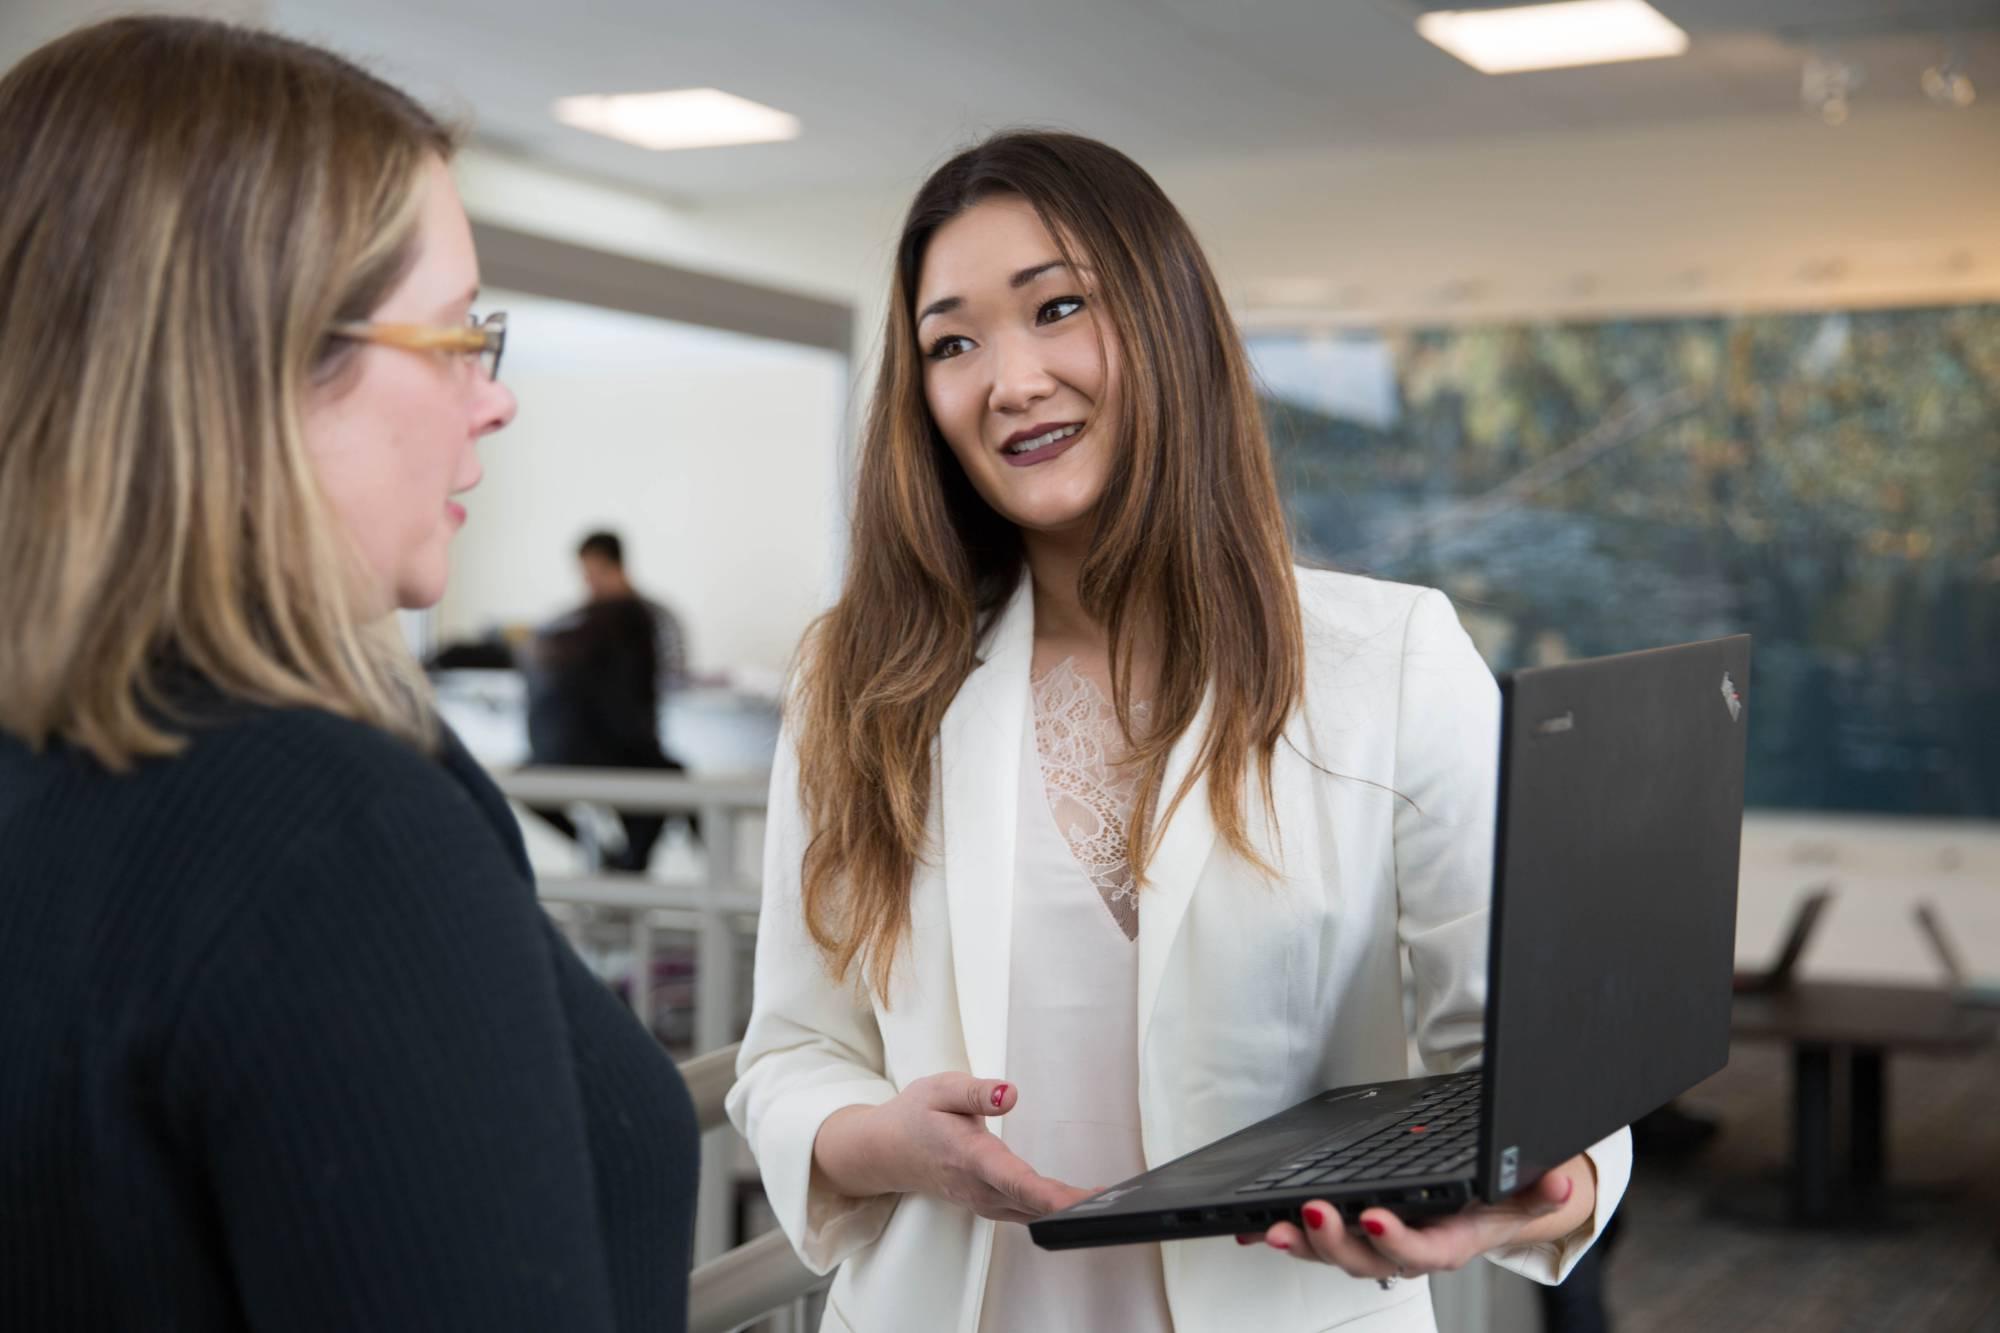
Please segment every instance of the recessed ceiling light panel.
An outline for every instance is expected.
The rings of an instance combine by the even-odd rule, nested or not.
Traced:
[[[797,138],[801,128],[797,117],[714,88],[697,88],[649,93],[574,96],[558,99],[553,108],[556,118],[566,124],[656,151],[776,142]]]
[[[1482,10],[1442,10],[1423,14],[1415,21],[1420,35],[1481,72],[1498,74],[1676,56],[1688,49],[1688,34],[1642,0],[1565,0],[1561,2]]]

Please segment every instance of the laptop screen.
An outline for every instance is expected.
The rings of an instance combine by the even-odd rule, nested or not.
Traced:
[[[1750,640],[1737,637],[1521,671],[1505,678],[1486,1041],[1487,1139],[1481,1146],[1479,1188],[1497,1198],[1673,1097],[1727,1064],[1749,687]]]

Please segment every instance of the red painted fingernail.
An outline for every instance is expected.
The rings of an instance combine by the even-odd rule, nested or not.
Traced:
[[[1275,1240],[1270,1242],[1272,1247],[1281,1251],[1289,1252],[1291,1247],[1288,1242],[1281,1240]]]
[[[999,1108],[1002,1104],[1008,1088],[1007,1084],[1002,1083],[996,1086],[991,1098],[992,1104],[995,1108]]]
[[[1303,1216],[1309,1228],[1315,1230],[1321,1229],[1325,1223],[1326,1219],[1325,1211],[1317,1205],[1309,1205],[1303,1209]]]
[[[1246,1246],[1254,1244],[1261,1238],[1255,1235],[1239,1235],[1235,1238],[1240,1246]]]
[[[1363,1226],[1370,1235],[1379,1237],[1385,1234],[1385,1227],[1379,1220],[1367,1218],[1362,1221]]]

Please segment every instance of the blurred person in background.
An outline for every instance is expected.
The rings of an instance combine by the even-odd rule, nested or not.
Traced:
[[[1604,1229],[1630,1174],[1630,1137],[1622,1130],[1509,1199],[1414,1228],[1376,1207],[1354,1235],[1325,1201],[1257,1236],[1049,1253],[1021,1225],[1334,1087],[1407,1075],[1401,949],[1416,985],[1415,1044],[1430,1072],[1463,1070],[1481,1057],[1499,712],[1496,684],[1440,592],[1293,566],[1265,433],[1240,340],[1193,233],[1147,173],[1115,149],[1071,135],[1001,135],[950,160],[917,193],[898,245],[883,358],[863,446],[844,590],[808,638],[773,773],[752,1017],[728,1107],[755,1152],[776,1216],[810,1267],[834,1270],[827,1327],[1102,1333],[1434,1329],[1426,1275],[1485,1257],[1544,1283],[1559,1282]]]
[[[510,422],[515,400],[496,379],[505,324],[471,314],[479,278],[469,225],[447,169],[455,137],[404,94],[322,49],[191,18],[130,18],[83,29],[35,52],[0,79],[0,618],[0,980],[0,1327],[28,1329],[683,1329],[698,1143],[688,1092],[671,1063],[545,919],[507,802],[438,719],[392,613],[437,602],[482,438]]]
[[[677,619],[666,608],[640,596],[625,573],[622,542],[616,533],[597,531],[584,538],[577,555],[588,596],[586,603],[538,631],[527,658],[529,762],[539,765],[620,768],[683,772],[686,766],[666,753],[660,739],[661,707],[667,690],[686,679],[684,639]],[[606,868],[643,874],[667,821],[662,815],[618,812],[626,845],[602,855]],[[561,809],[535,805],[532,811],[570,839],[579,838],[575,822]],[[693,816],[682,816],[696,830]]]
[[[626,570],[623,539],[615,532],[600,529],[585,536],[578,549],[579,569],[591,604],[610,604],[634,601],[646,612],[654,629],[656,666],[661,695],[685,686],[689,680],[685,633],[679,620],[666,606],[637,592]]]

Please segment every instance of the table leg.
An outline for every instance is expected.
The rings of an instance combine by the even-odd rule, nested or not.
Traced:
[[[1810,1224],[1830,1220],[1834,1203],[1834,1181],[1832,1135],[1832,1051],[1826,1046],[1801,1043],[1794,1047],[1793,1129],[1794,1151],[1791,1209],[1794,1222]]]
[[[1856,1048],[1850,1055],[1850,1167],[1856,1206],[1873,1211],[1883,1205],[1886,1170],[1886,1065],[1884,1052],[1878,1048]]]

